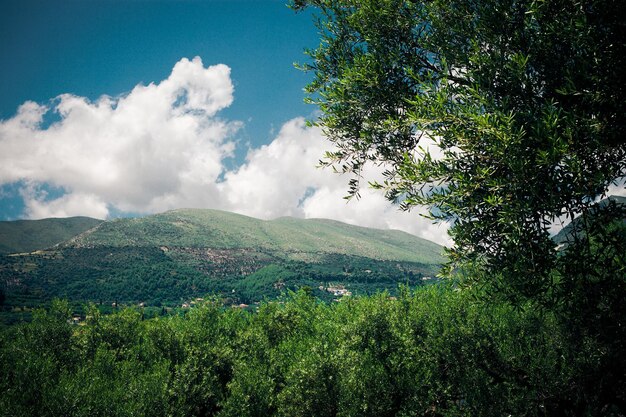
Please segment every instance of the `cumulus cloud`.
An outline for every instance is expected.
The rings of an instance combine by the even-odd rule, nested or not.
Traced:
[[[169,77],[158,84],[138,85],[126,96],[114,98],[105,95],[93,102],[81,97],[65,94],[57,97],[50,107],[28,102],[19,108],[16,116],[0,124],[0,184],[24,180],[62,187],[71,195],[94,196],[123,211],[153,212],[167,209],[179,204],[194,205],[211,204],[211,190],[222,169],[222,160],[234,150],[234,143],[230,139],[239,126],[238,122],[226,122],[216,117],[218,111],[230,105],[233,99],[233,87],[228,66],[220,65],[204,68],[200,59],[183,59],[175,65]],[[44,117],[48,112],[58,114],[59,120],[48,127],[43,125]],[[85,214],[104,213],[99,209]],[[32,216],[41,210],[28,211]],[[47,201],[39,199],[41,208]]]
[[[281,216],[292,216],[301,217],[306,214],[301,205],[313,190],[332,182],[334,178],[316,167],[319,159],[328,147],[318,129],[306,129],[304,119],[294,119],[285,124],[271,143],[249,152],[245,163],[238,170],[226,173],[224,183],[219,186],[228,207],[245,214],[262,218],[273,218]]]
[[[450,244],[446,225],[436,225],[419,215],[420,211],[403,212],[387,201],[380,192],[369,189],[362,190],[360,199],[347,201],[343,198],[347,193],[348,178],[326,169],[316,168],[319,159],[330,146],[319,129],[305,127],[304,119],[294,119],[284,125],[273,142],[249,153],[245,164],[236,171],[227,173],[220,190],[228,204],[228,209],[259,218],[273,218],[286,215],[309,218],[330,218],[353,224],[377,228],[402,230],[442,244]],[[380,172],[372,168],[369,177],[373,179],[380,176]]]
[[[66,194],[60,197],[51,199],[47,199],[47,192],[35,186],[30,185],[25,187],[21,191],[21,195],[24,201],[26,217],[35,219],[46,218],[61,218],[75,216],[88,216],[98,218],[106,218],[109,212],[106,202],[98,196],[94,194],[74,193]]]
[[[435,226],[415,213],[401,213],[379,193],[364,191],[362,199],[346,203],[344,199],[348,178],[315,167],[329,145],[318,129],[305,127],[304,119],[295,119],[285,123],[271,143],[249,151],[245,161],[238,169],[226,170],[224,161],[235,149],[235,135],[242,123],[220,119],[218,113],[233,102],[233,88],[229,67],[222,65],[205,67],[198,57],[191,60],[183,59],[176,64],[168,78],[158,83],[137,86],[126,95],[118,97],[103,96],[94,101],[68,94],[60,95],[47,106],[28,101],[21,106],[14,117],[0,123],[0,185],[21,182],[26,217],[35,218],[81,215],[105,218],[112,212],[154,213],[180,207],[198,207],[224,209],[266,219],[284,216],[331,218],[365,226],[400,229],[442,243],[449,243],[444,227]],[[50,197],[44,190],[43,184],[65,191],[60,196]],[[50,114],[59,119],[51,124],[44,122]]]

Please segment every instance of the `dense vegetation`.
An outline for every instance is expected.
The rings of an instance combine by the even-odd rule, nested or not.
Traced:
[[[267,298],[275,298],[285,291],[309,286],[316,296],[327,301],[337,298],[331,289],[340,287],[354,294],[370,294],[385,290],[395,294],[398,282],[413,286],[432,281],[422,279],[436,275],[443,258],[441,246],[402,232],[370,229],[328,220],[308,220],[288,218],[266,221],[216,210],[177,210],[142,218],[107,221],[52,248],[28,253],[0,255],[0,291],[4,297],[0,305],[0,324],[8,324],[29,318],[33,308],[47,304],[54,298],[70,299],[74,311],[80,312],[82,303],[93,302],[102,307],[114,305],[142,305],[156,308],[181,306],[209,294],[219,296],[225,304],[251,304]]]
[[[571,334],[555,314],[532,309],[490,304],[487,309],[472,291],[455,291],[439,284],[412,292],[404,289],[395,300],[384,294],[324,305],[303,291],[280,302],[264,303],[256,314],[221,306],[211,301],[184,314],[143,320],[141,311],[130,309],[103,317],[92,307],[85,326],[68,324],[69,312],[67,305],[58,301],[49,312],[38,311],[32,323],[15,326],[0,336],[0,415],[7,416],[213,416],[465,416],[619,415],[617,401],[623,401],[623,390],[610,393],[594,389],[603,369],[614,364],[591,334]]]
[[[1,415],[288,416],[626,416],[626,231],[626,208],[615,201],[602,204],[599,199],[626,177],[624,84],[617,82],[625,65],[625,2],[606,0],[475,0],[293,0],[294,9],[315,7],[323,40],[304,67],[316,73],[309,91],[323,112],[318,122],[335,146],[326,163],[353,175],[349,192],[357,196],[363,167],[370,163],[386,165],[385,181],[376,185],[405,208],[426,204],[435,218],[451,221],[454,246],[449,252],[448,283],[399,292],[395,298],[386,293],[325,303],[314,297],[311,285],[285,300],[265,302],[255,312],[223,307],[220,299],[171,315],[148,318],[144,311],[129,309],[103,316],[95,305],[86,310],[84,323],[74,325],[68,305],[57,301],[48,312],[38,310],[32,322],[13,326],[0,335],[0,411]],[[350,252],[367,238],[362,232],[348,240],[335,240],[336,224],[307,223],[315,232],[289,234],[289,218],[269,228],[250,219],[229,217],[217,222],[208,239],[220,242],[211,254],[219,259],[229,250],[236,261],[242,249],[255,248],[240,282],[242,295],[287,287],[289,282],[337,268],[320,261],[321,235],[338,247],[346,281],[359,269],[364,280],[384,280],[384,273],[371,275],[368,256]],[[160,256],[164,265],[185,258],[203,272],[201,236],[208,236],[195,220],[181,222],[178,211],[147,222],[129,220],[121,230],[111,223],[75,239],[67,248],[110,251],[112,257],[134,246],[133,257]],[[548,233],[556,218],[576,218],[561,246]],[[396,265],[424,260],[401,258],[409,252],[382,244]],[[155,230],[178,243],[171,248],[154,238]],[[11,270],[29,272],[38,266],[33,260]],[[260,246],[259,233],[271,236],[272,246]],[[283,252],[286,263],[262,262]],[[227,230],[236,230],[246,243],[241,247]],[[378,258],[373,266],[388,264]],[[306,249],[293,251],[292,243]]]
[[[295,10],[309,8],[316,14],[321,40],[318,47],[309,51],[303,69],[313,72],[314,80],[307,88],[309,99],[320,107],[321,115],[316,121],[332,144],[324,162],[351,176],[349,194],[357,195],[368,165],[383,165],[385,179],[374,184],[405,209],[426,205],[434,219],[451,223],[450,233],[455,243],[449,250],[449,268],[478,269],[486,273],[466,276],[468,285],[488,285],[502,297],[552,303],[552,294],[577,285],[577,277],[593,273],[597,261],[589,257],[575,274],[560,259],[550,232],[554,220],[583,216],[577,235],[595,232],[590,224],[625,216],[623,207],[597,203],[626,178],[626,86],[620,80],[626,63],[626,26],[622,17],[626,14],[626,2],[613,0],[432,0],[292,0]],[[589,254],[580,238],[565,248],[578,258]]]
[[[205,259],[197,259],[194,253],[173,249],[166,254],[158,248],[144,247],[101,247],[64,249],[59,251],[0,258],[0,276],[4,281],[4,308],[23,307],[35,307],[59,297],[81,302],[136,304],[142,303],[152,306],[175,306],[194,298],[210,294],[219,295],[230,303],[249,303],[278,296],[286,290],[310,285],[321,297],[324,293],[317,288],[334,284],[347,286],[354,293],[366,294],[388,289],[394,293],[398,284],[420,285],[423,277],[432,277],[436,272],[436,265],[380,260],[361,257],[332,254],[327,254],[317,262],[291,261],[266,253],[226,252],[218,265]]]
[[[468,291],[478,291],[486,309],[499,309],[502,303],[538,311],[539,323],[552,317],[568,335],[545,353],[587,351],[588,361],[573,360],[571,369],[588,381],[580,386],[561,375],[579,405],[543,408],[545,415],[626,415],[626,360],[621,352],[626,344],[626,206],[603,198],[623,187],[626,176],[626,84],[617,82],[626,63],[626,2],[610,0],[432,0],[292,0],[294,10],[310,9],[316,14],[321,43],[307,52],[310,59],[301,66],[315,76],[308,88],[309,100],[319,106],[322,115],[311,123],[320,127],[332,144],[323,163],[351,176],[348,195],[357,197],[369,165],[384,166],[384,180],[371,183],[404,209],[425,206],[435,220],[449,222],[453,242],[444,274]],[[565,241],[556,242],[551,235],[554,223],[571,219]],[[468,413],[475,416],[490,408],[486,405]],[[497,397],[502,401],[515,396],[514,392]],[[554,376],[560,371],[546,364]],[[535,408],[529,400],[526,413]],[[552,355],[552,366],[561,362]],[[493,354],[482,352],[484,361]]]

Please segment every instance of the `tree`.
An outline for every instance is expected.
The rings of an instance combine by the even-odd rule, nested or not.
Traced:
[[[626,62],[626,2],[615,0],[422,0],[293,0],[291,6],[297,11],[313,6],[318,12],[317,22],[322,40],[318,48],[307,52],[312,60],[301,67],[316,76],[307,89],[309,101],[318,105],[323,113],[317,123],[334,146],[322,162],[352,176],[348,195],[357,197],[367,164],[384,165],[384,181],[372,184],[405,209],[425,204],[435,220],[450,222],[454,245],[449,251],[450,269],[480,271],[466,276],[469,283],[484,284],[509,299],[530,298],[541,299],[553,293],[553,286],[561,281],[559,255],[550,236],[551,225],[559,218],[598,214],[605,209],[594,203],[626,175],[626,125],[625,84],[620,81]]]
[[[425,204],[434,220],[451,222],[450,233],[454,240],[447,272],[469,285],[486,288],[489,301],[500,298],[522,307],[542,305],[555,317],[573,361],[568,386],[552,407],[566,415],[623,415],[626,411],[626,360],[622,352],[626,337],[626,234],[621,219],[626,219],[625,205],[597,201],[626,178],[626,87],[621,80],[626,61],[626,1],[606,0],[292,0],[295,11],[316,7],[322,41],[317,49],[308,51],[311,61],[301,66],[316,76],[307,88],[308,100],[320,106],[322,116],[316,121],[333,145],[322,163],[350,175],[349,196],[357,196],[368,164],[384,166],[384,180],[371,184],[406,209]],[[579,217],[567,246],[558,247],[549,235],[555,220]]]

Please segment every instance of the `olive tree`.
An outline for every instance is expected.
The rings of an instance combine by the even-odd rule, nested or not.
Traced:
[[[291,6],[297,11],[314,8],[322,43],[307,53],[310,59],[300,67],[315,74],[307,90],[309,101],[318,105],[322,113],[317,122],[333,146],[321,162],[350,175],[349,196],[357,196],[367,164],[384,166],[384,180],[370,184],[385,191],[387,197],[407,210],[419,205],[428,207],[434,220],[449,222],[454,245],[449,250],[449,271],[473,270],[465,282],[483,284],[508,298],[540,298],[550,294],[560,279],[559,254],[550,235],[555,220],[600,212],[596,202],[626,175],[625,85],[621,80],[626,64],[626,1],[610,0],[293,0]],[[601,208],[617,210],[613,204]]]

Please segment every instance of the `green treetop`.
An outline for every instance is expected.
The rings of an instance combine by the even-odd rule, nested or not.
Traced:
[[[385,180],[374,184],[405,209],[426,204],[435,220],[450,221],[454,245],[449,252],[452,266],[483,270],[498,289],[513,289],[508,295],[534,296],[548,292],[559,257],[549,232],[554,219],[594,212],[594,201],[626,174],[625,117],[625,84],[619,81],[626,65],[626,2],[605,0],[587,1],[561,0],[443,0],[423,1],[393,0],[293,0],[292,7],[297,11],[311,6],[317,10],[321,41],[318,48],[307,52],[312,60],[301,67],[316,74],[308,88],[309,100],[320,107],[322,114],[317,122],[334,146],[322,162],[352,175],[348,194],[357,196],[364,166],[371,163],[385,166]],[[502,276],[506,277],[506,285],[499,285]]]

